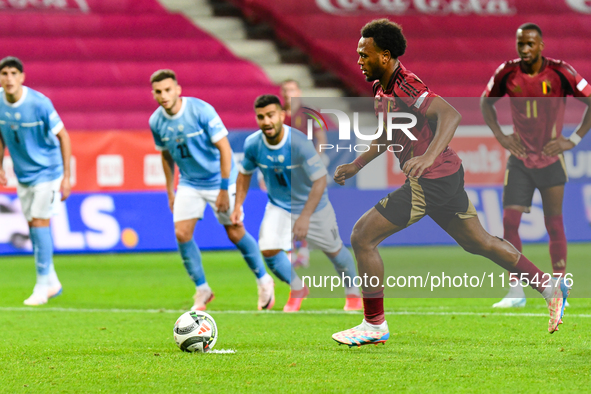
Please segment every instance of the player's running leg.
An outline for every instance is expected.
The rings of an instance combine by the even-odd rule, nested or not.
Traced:
[[[515,206],[504,206],[503,219],[504,239],[511,243],[520,253],[522,249],[522,242],[518,232],[523,212],[527,207]],[[506,296],[500,301],[494,304],[493,303],[493,308],[500,308],[523,307],[526,305],[526,298],[523,288],[518,282],[518,278],[514,276],[509,276],[510,288]]]
[[[309,293],[308,287],[304,285],[300,278],[293,269],[288,256],[283,250],[275,249],[277,250],[262,250],[265,261],[269,269],[282,281],[291,286],[290,294],[288,300],[283,309],[284,312],[296,312],[300,309],[302,301]]]
[[[201,254],[199,248],[193,238],[194,228],[199,219],[195,218],[193,219],[183,220],[175,222],[175,233],[180,254],[185,268],[191,279],[195,284],[196,288],[196,292],[194,296],[194,304],[190,310],[205,310],[207,303],[211,302],[214,298],[214,294],[208,284],[206,278],[203,268]]]
[[[564,276],[566,272],[567,254],[567,241],[564,228],[562,210],[564,191],[564,185],[554,186],[540,189],[542,200],[545,220],[545,224],[549,237],[549,251],[554,275]],[[568,302],[565,302],[565,306],[568,307]]]
[[[332,338],[340,344],[345,344],[351,346],[358,346],[376,343],[383,343],[390,337],[384,311],[383,300],[384,295],[383,290],[384,267],[382,259],[378,251],[378,246],[385,238],[405,228],[394,224],[379,213],[375,208],[371,208],[358,221],[355,225],[351,237],[351,241],[358,265],[359,276],[377,277],[379,281],[376,287],[363,287],[362,291],[364,311],[364,319],[361,324],[350,329],[333,334]]]
[[[332,262],[339,277],[344,279],[345,294],[346,298],[344,309],[346,311],[356,311],[364,309],[359,289],[353,285],[353,281],[356,274],[356,268],[354,259],[350,251],[343,245],[337,252],[332,253],[324,252]]]
[[[25,305],[33,306],[47,303],[50,280],[50,272],[53,261],[53,243],[51,235],[51,231],[49,225],[49,219],[39,219],[33,218],[30,224],[30,234],[32,242],[37,274],[37,280],[32,295],[24,301]]]
[[[32,186],[24,186],[18,183],[17,190],[23,212],[28,222],[37,271],[37,280],[32,295],[24,301],[25,305],[41,305],[47,303],[48,298],[55,297],[61,293],[61,287],[53,266],[53,243],[50,226],[50,218],[55,211],[55,207],[60,201],[59,185],[61,184],[61,177],[53,181],[45,182]]]
[[[241,253],[244,259],[256,278],[258,290],[258,300],[257,307],[259,310],[272,308],[275,302],[274,293],[274,283],[272,278],[267,272],[256,240],[245,230],[243,226],[231,225],[225,225],[226,232],[230,240],[234,243]]]
[[[530,285],[543,296],[547,303],[550,315],[548,331],[552,333],[558,330],[558,326],[562,321],[564,310],[564,305],[570,289],[566,286],[563,278],[559,280],[545,280],[552,276],[540,270],[511,244],[504,240],[493,236],[486,232],[477,217],[473,217],[465,219],[455,216],[447,225],[439,223],[456,241],[462,247],[470,253],[486,257],[508,271],[519,275],[524,274],[530,279]],[[539,278],[538,283],[532,283],[531,279]]]

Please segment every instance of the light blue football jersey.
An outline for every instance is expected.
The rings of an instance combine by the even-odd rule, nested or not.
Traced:
[[[13,163],[13,168],[19,183],[29,186],[55,180],[63,175],[63,162],[59,140],[56,136],[64,126],[51,101],[45,95],[23,85],[23,95],[16,103],[9,103],[6,99],[3,89],[0,89],[1,100],[0,101],[0,130],[4,143],[8,147]]]
[[[215,110],[211,105],[200,99],[189,97],[182,97],[182,103],[180,111],[172,116],[168,115],[161,106],[150,117],[149,123],[155,141],[156,149],[169,151],[180,171],[180,177],[179,184],[197,189],[212,190],[220,188],[221,180],[220,151],[214,144],[227,136],[228,132]],[[234,184],[237,177],[237,167],[232,156],[232,168],[229,183]]]
[[[295,214],[300,214],[306,203],[312,187],[313,182],[327,175],[327,171],[315,149],[311,141],[307,140],[306,135],[298,131],[293,132],[289,126],[284,125],[284,135],[282,141],[276,145],[269,145],[261,129],[246,138],[244,146],[244,156],[241,171],[246,174],[252,174],[258,166],[263,174],[270,202],[277,206]],[[329,202],[326,188],[315,212],[324,208]]]

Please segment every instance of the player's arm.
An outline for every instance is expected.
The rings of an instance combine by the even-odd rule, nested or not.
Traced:
[[[294,239],[297,241],[301,241],[306,238],[310,222],[310,218],[316,209],[322,197],[327,185],[326,175],[324,175],[314,181],[306,203],[298,219],[295,221],[293,229]]]
[[[527,157],[524,145],[522,144],[518,134],[514,133],[509,135],[504,134],[498,121],[496,109],[494,105],[501,97],[486,97],[486,91],[482,96],[480,102],[480,106],[483,117],[486,123],[492,131],[498,142],[514,156],[523,158]]]
[[[388,145],[387,134],[383,132],[378,139],[375,140],[375,143],[372,143],[369,150],[363,153],[352,162],[338,166],[336,170],[333,178],[336,183],[340,185],[345,185],[345,180],[354,176],[366,165],[380,155],[386,150],[379,147]]]
[[[68,133],[64,127],[56,135],[56,136],[60,142],[60,146],[63,162],[64,173],[63,174],[63,179],[61,183],[60,190],[62,196],[61,201],[65,201],[69,196],[71,192],[70,176],[71,172],[70,168],[71,156],[71,141]]]
[[[229,205],[228,183],[232,166],[232,150],[227,137],[224,137],[213,144],[220,150],[220,163],[222,183],[218,197],[216,201],[216,207],[219,212],[224,212],[228,211],[230,204]]]
[[[175,165],[174,160],[168,150],[162,150],[161,153],[163,169],[166,181],[166,186],[169,205],[171,212],[173,212],[174,203],[175,199],[174,186],[174,177]]]
[[[7,185],[7,180],[5,172],[3,168],[3,162],[4,158],[5,146],[3,138],[1,132],[0,134],[0,185],[5,186]]]
[[[252,174],[246,174],[241,171],[238,175],[236,185],[236,191],[234,211],[232,213],[230,218],[233,224],[238,225],[243,225],[241,218],[242,218],[242,211],[241,209],[247,195],[252,176]]]
[[[434,97],[426,111],[426,117],[437,121],[437,124],[433,139],[423,155],[414,157],[407,161],[404,165],[402,169],[407,176],[414,177],[420,177],[426,169],[433,165],[435,160],[446,148],[451,141],[462,118],[459,112],[452,106],[440,97]]]
[[[555,156],[563,152],[563,151],[573,149],[588,132],[591,128],[591,97],[576,97],[588,106],[581,122],[570,137],[568,139],[563,136],[547,143],[543,149],[543,154],[547,156]]]

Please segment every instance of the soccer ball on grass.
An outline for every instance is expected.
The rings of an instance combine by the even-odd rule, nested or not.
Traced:
[[[178,318],[174,326],[174,339],[179,348],[185,352],[207,352],[213,348],[217,340],[218,332],[216,324],[213,318],[209,314],[202,311],[191,311],[185,313]]]

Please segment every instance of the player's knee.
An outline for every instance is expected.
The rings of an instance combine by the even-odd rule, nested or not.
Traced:
[[[271,258],[277,255],[281,250],[262,250],[261,252],[264,257],[267,258]]]
[[[192,233],[186,229],[180,228],[175,228],[175,234],[176,238],[179,243],[184,243],[189,242],[192,238]]]
[[[364,234],[364,232],[362,228],[363,226],[359,223],[361,222],[357,222],[353,229],[350,240],[352,246],[354,250],[359,250],[367,246],[368,246],[368,244],[365,239]]]
[[[244,228],[242,227],[233,226],[230,226],[226,227],[227,234],[230,241],[235,244],[239,243],[242,238],[244,237],[245,233]]]
[[[477,255],[487,255],[492,248],[492,237],[487,237],[483,238],[472,238],[464,240],[460,244],[461,246],[466,252]]]

